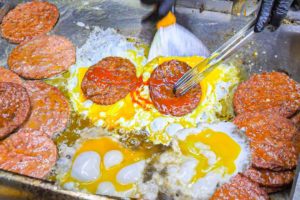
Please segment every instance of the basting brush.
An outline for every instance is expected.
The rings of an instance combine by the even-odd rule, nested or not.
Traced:
[[[196,56],[194,55],[207,57],[210,53],[209,51],[199,38],[198,39],[195,35],[185,28],[177,23],[176,24],[176,19],[175,15],[170,11],[166,16],[157,23],[157,31],[152,42],[149,53],[148,57],[148,61],[149,61],[159,56]]]

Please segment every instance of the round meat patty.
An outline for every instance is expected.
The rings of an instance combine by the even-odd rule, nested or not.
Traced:
[[[230,199],[239,200],[268,200],[269,198],[266,192],[258,186],[258,185],[247,178],[242,176],[238,174],[230,180],[230,182],[223,185],[219,188],[215,192],[210,200],[232,200]]]
[[[25,86],[28,92],[31,102],[32,111],[30,116],[26,123],[24,124],[22,128],[31,131],[38,131],[46,134],[51,137],[55,134],[62,132],[66,128],[70,118],[70,108],[69,103],[65,96],[56,87],[52,86],[40,81],[26,81]]]
[[[106,57],[99,62],[93,66],[89,68],[84,77],[81,86],[83,92],[86,97],[91,100],[95,103],[103,105],[111,105],[124,98],[137,86],[138,80],[136,74],[136,70],[134,65],[127,59],[119,57]]]
[[[299,84],[290,78],[286,74],[278,72],[272,72],[268,73],[257,74],[252,76],[251,75],[250,79],[240,84],[235,92],[233,102],[235,111],[237,114],[241,114],[245,112],[261,111],[265,110],[271,113],[280,113],[283,117],[288,117],[294,114],[300,107],[300,88]]]
[[[299,112],[291,118],[292,122],[298,127],[299,130],[300,128],[300,112]]]
[[[52,168],[55,164],[57,159],[57,150],[56,146],[50,138],[45,134],[35,131],[33,132],[20,129],[19,131],[11,135],[7,138],[0,142],[0,169],[5,170],[32,177],[37,178],[44,178],[50,172]]]
[[[296,127],[288,120],[275,114],[271,114],[267,112],[256,112],[252,113],[245,113],[236,117],[233,122],[240,128],[245,129],[245,133],[249,139],[250,143],[252,158],[252,165],[257,168],[268,169],[277,171],[280,170],[287,170],[294,169],[297,163],[297,153],[295,148],[292,142],[293,137],[297,131]]]
[[[300,155],[300,128],[299,131],[298,131],[293,139],[293,143],[296,149],[298,155]]]
[[[275,140],[292,140],[297,131],[297,128],[292,121],[281,116],[277,113],[259,112],[253,112],[251,113],[246,113],[239,115],[235,117],[234,122],[238,127],[242,128],[246,128],[246,133],[248,137],[260,140],[266,137],[271,138]]]
[[[4,18],[1,25],[1,33],[3,37],[14,43],[20,43],[24,41],[40,35],[46,34],[48,32],[52,30],[57,21],[59,17],[59,11],[57,7],[51,3],[45,2],[33,1],[35,2],[29,2],[20,4],[15,8],[8,13]]]
[[[25,88],[24,89],[21,85],[14,83],[4,82],[0,82],[0,138],[2,138],[6,136],[12,132],[25,122],[25,121],[28,117],[30,113],[30,100]]]
[[[251,180],[257,183],[261,186],[268,187],[282,187],[290,184],[293,180],[295,174],[294,171],[283,171],[279,172],[267,170],[261,170],[263,169],[258,170],[258,169],[251,168],[247,170],[243,173],[243,174]]]
[[[198,105],[200,101],[201,97],[201,89],[200,84],[193,88],[184,95],[179,97],[176,97],[173,91],[174,85],[187,71],[191,69],[191,67],[185,63],[180,61],[175,60],[171,60],[160,65],[153,71],[149,80],[150,97],[155,107],[160,113],[168,115],[177,116],[182,116],[192,112]]]
[[[3,68],[5,67],[0,67],[0,82],[10,82],[22,85],[23,83],[22,79],[16,74],[10,70]]]
[[[38,79],[49,78],[53,76],[61,73],[67,70],[70,66],[74,64],[76,60],[76,55],[75,46],[66,38],[61,36],[53,35],[49,36],[45,35],[23,43],[16,47],[11,53],[8,58],[8,64],[9,68],[21,76],[28,79]]]
[[[266,141],[267,139],[264,141],[254,141],[250,142],[250,145],[252,157],[252,166],[256,168],[263,169],[268,169],[272,170],[277,171],[291,170],[295,168],[297,164],[297,160],[298,156],[297,152],[292,142],[288,141],[282,141],[278,142],[272,141]]]

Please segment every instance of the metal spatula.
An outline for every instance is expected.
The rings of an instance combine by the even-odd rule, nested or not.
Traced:
[[[176,96],[180,96],[184,94],[196,85],[200,83],[200,82],[204,77],[218,66],[218,64],[238,49],[238,47],[254,33],[254,26],[257,18],[254,18],[244,27],[225,43],[207,58],[196,66],[190,70],[179,79],[174,86],[174,92]]]

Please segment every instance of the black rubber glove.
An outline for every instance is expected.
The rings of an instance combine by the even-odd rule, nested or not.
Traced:
[[[154,11],[152,12],[141,21],[143,22],[152,21],[156,22],[161,19],[168,14],[168,12],[172,10],[172,8],[175,4],[176,0],[140,0],[143,4],[148,5],[155,5],[156,7]]]
[[[254,30],[256,32],[262,32],[266,25],[271,24],[275,30],[280,26],[281,22],[286,16],[291,5],[293,1],[294,0],[263,0],[262,3],[258,16],[258,17]]]

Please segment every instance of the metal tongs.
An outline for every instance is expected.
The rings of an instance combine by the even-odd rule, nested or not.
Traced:
[[[245,26],[225,43],[207,58],[198,64],[187,72],[175,83],[174,88],[174,94],[177,96],[182,96],[192,88],[200,83],[201,80],[205,77],[219,65],[221,61],[225,60],[229,56],[238,49],[239,46],[251,36],[254,32],[254,26],[257,18],[252,18],[249,23]]]

